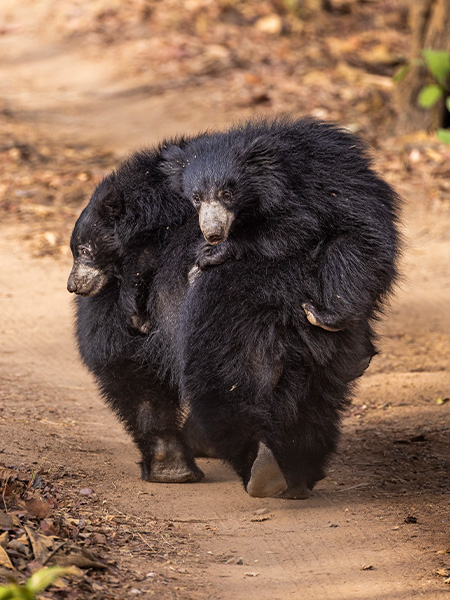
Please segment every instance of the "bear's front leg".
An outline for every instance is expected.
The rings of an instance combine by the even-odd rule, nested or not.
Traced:
[[[145,447],[141,444],[142,460],[140,463],[141,469],[141,478],[146,481],[162,483],[172,483],[195,482],[201,481],[204,477],[203,473],[196,464],[191,454],[180,438],[171,432],[154,437],[150,445],[146,439]]]

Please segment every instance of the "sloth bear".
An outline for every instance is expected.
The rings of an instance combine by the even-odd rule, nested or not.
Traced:
[[[203,475],[195,463],[186,439],[196,442],[197,435],[187,421],[184,432],[180,430],[183,417],[180,410],[178,391],[162,373],[155,353],[142,355],[147,349],[140,331],[149,331],[153,324],[143,317],[151,284],[160,255],[183,222],[195,215],[193,207],[168,188],[164,176],[158,167],[161,162],[162,147],[137,153],[101,182],[76,223],[70,239],[74,262],[67,286],[70,292],[76,293],[76,336],[80,354],[85,364],[94,375],[103,396],[133,437],[142,455],[141,472],[143,480],[168,482],[199,481]]]
[[[71,236],[75,263],[67,288],[88,298],[77,298],[77,334],[81,355],[97,379],[105,397],[124,422],[142,452],[142,476],[153,481],[199,480],[201,475],[180,425],[184,408],[188,407],[191,421],[219,457],[229,462],[240,476],[249,495],[303,498],[321,477],[337,442],[341,412],[351,395],[354,380],[362,374],[375,351],[372,325],[395,281],[399,242],[397,227],[399,201],[394,191],[372,171],[365,149],[356,138],[335,126],[307,119],[296,121],[252,122],[229,130],[165,144],[152,153],[138,154],[101,183]]]
[[[374,173],[363,144],[350,133],[324,122],[306,119],[251,122],[224,132],[201,136],[182,147],[173,145],[164,150],[161,168],[175,193],[190,201],[197,210],[204,240],[197,249],[197,271],[191,274],[191,287],[179,309],[175,341],[179,355],[179,384],[183,402],[188,403],[203,433],[209,438],[219,457],[231,463],[252,496],[306,497],[316,482],[324,476],[324,468],[337,443],[341,413],[351,394],[354,379],[363,373],[375,351],[372,325],[396,279],[399,248],[398,220],[399,200],[392,188]],[[167,298],[172,265],[162,265],[155,276],[155,287]],[[155,302],[149,304],[149,312],[155,311]]]

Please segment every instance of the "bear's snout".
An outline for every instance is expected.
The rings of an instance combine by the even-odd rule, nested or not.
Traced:
[[[204,237],[207,242],[212,245],[217,245],[223,242],[227,239],[231,225],[234,219],[234,214],[225,207],[218,201],[208,202],[202,203],[199,213],[199,224]]]
[[[69,276],[67,286],[67,290],[72,293],[83,296],[92,296],[96,294],[105,286],[108,281],[108,277],[102,270],[80,263],[76,261]]]

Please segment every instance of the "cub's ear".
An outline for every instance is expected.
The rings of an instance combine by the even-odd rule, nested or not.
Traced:
[[[186,164],[186,159],[185,152],[177,145],[172,144],[165,147],[161,152],[162,160],[160,167],[161,171],[167,176],[171,187],[178,192],[182,192],[182,181],[183,171]]]
[[[271,147],[270,141],[264,136],[260,136],[252,142],[244,152],[244,159],[246,164],[252,169],[260,169],[258,168],[274,170],[278,165],[278,158],[275,149]]]
[[[107,178],[101,182],[94,193],[95,203],[96,209],[99,216],[102,220],[106,221],[109,225],[113,225],[116,220],[121,217],[124,211],[125,205],[123,193],[118,187],[114,180]]]

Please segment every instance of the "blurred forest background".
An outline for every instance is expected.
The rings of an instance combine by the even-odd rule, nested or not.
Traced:
[[[402,175],[418,170],[441,183],[430,192],[435,201],[447,192],[448,150],[434,138],[433,131],[449,124],[444,95],[431,109],[418,106],[417,99],[421,88],[434,79],[426,68],[413,63],[424,47],[450,51],[450,0],[185,0],[94,0],[87,2],[80,0],[3,0],[0,9],[0,121],[0,149],[4,170],[0,191],[0,206],[6,212],[67,219],[75,215],[80,201],[102,173],[128,151],[173,134],[222,127],[232,121],[255,115],[312,115],[337,122],[362,135],[385,160],[382,169]],[[47,230],[39,240],[39,253],[57,253],[66,246],[68,230],[62,226],[59,231]],[[394,75],[408,64],[413,66],[399,84],[394,83]],[[17,190],[17,170],[21,172]]]

